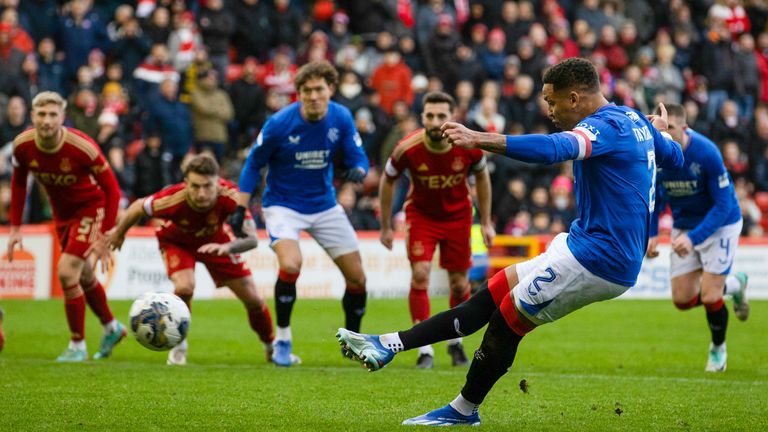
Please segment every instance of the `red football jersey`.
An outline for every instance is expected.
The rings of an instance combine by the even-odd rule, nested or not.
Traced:
[[[412,183],[406,201],[406,212],[413,211],[434,219],[456,219],[471,215],[471,201],[467,179],[468,174],[484,169],[486,161],[481,149],[468,149],[452,146],[445,152],[437,152],[427,147],[425,143],[426,137],[424,129],[419,129],[406,137],[398,143],[388,161],[385,170],[387,177],[397,178],[407,169]]]
[[[220,243],[228,241],[230,237],[228,232],[224,231],[224,224],[229,216],[234,212],[238,204],[238,189],[233,183],[219,178],[219,194],[216,202],[209,210],[199,211],[190,206],[186,198],[185,183],[179,183],[168,187],[146,198],[143,203],[144,210],[149,216],[161,219],[165,222],[157,230],[158,239],[191,247],[199,246],[212,242]],[[246,219],[252,220],[250,212],[246,211]]]
[[[85,207],[104,207],[107,203],[115,209],[106,209],[107,215],[112,215],[112,221],[103,221],[107,229],[113,225],[119,199],[119,188],[116,197],[107,197],[106,193],[113,193],[111,180],[115,180],[110,168],[97,144],[83,132],[72,128],[62,128],[63,132],[59,146],[53,150],[44,150],[36,145],[36,132],[33,127],[18,135],[13,142],[13,157],[14,173],[23,189],[28,171],[33,174],[36,179],[45,189],[49,198],[55,219],[59,221],[67,220],[76,216],[79,210]],[[23,196],[18,202],[13,203],[12,224],[20,224]],[[109,177],[107,188],[97,180]]]

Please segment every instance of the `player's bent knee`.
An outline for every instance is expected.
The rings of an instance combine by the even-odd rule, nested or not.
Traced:
[[[489,291],[497,307],[501,305],[503,300],[510,296],[510,285],[505,270],[503,269],[494,274],[487,282]]]
[[[682,310],[687,310],[691,309],[700,304],[699,296],[694,296],[692,299],[682,301],[677,299],[673,300],[673,303],[677,309]]]
[[[507,324],[517,335],[522,336],[532,331],[537,326],[525,317],[518,311],[512,296],[510,295],[503,299],[499,308],[502,315]]]
[[[93,273],[87,274],[83,271],[79,279],[80,284],[85,291],[89,291],[95,288],[97,280]]]
[[[281,263],[279,268],[280,272],[285,274],[292,275],[298,275],[300,272],[301,268],[301,264],[300,262],[298,263]]]
[[[76,272],[68,270],[63,271],[59,268],[58,276],[62,287],[67,286],[71,286],[80,283],[79,276]]]
[[[702,293],[701,298],[701,302],[704,306],[704,307],[708,309],[713,306],[717,306],[718,304],[723,302],[722,293]]]
[[[429,282],[429,272],[419,271],[415,270],[412,272],[412,276],[411,280],[413,286],[427,286]]]
[[[451,286],[450,288],[451,306],[455,305],[456,303],[460,303],[464,301],[469,298],[470,290],[469,284],[465,284],[460,286]]]
[[[346,279],[346,291],[353,293],[366,293],[366,279],[363,275],[363,277],[355,279]]]
[[[192,297],[194,293],[194,284],[185,283],[175,284],[174,290],[174,294],[180,297],[187,296]]]

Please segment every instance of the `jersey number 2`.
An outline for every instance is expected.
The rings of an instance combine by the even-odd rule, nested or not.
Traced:
[[[655,153],[653,150],[649,150],[647,154],[648,162],[648,168],[651,173],[651,185],[649,193],[649,212],[652,213],[655,211],[656,185],[656,173],[657,169],[655,159]]]

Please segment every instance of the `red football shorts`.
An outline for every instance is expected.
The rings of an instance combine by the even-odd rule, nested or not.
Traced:
[[[86,259],[85,253],[90,246],[100,234],[101,227],[105,212],[103,207],[86,207],[77,212],[76,216],[70,219],[62,221],[55,221],[56,234],[61,245],[62,252],[80,257]]]
[[[245,261],[245,257],[239,254],[235,254],[220,256],[212,254],[197,253],[197,249],[204,243],[194,246],[184,246],[164,240],[158,239],[169,278],[175,273],[179,271],[189,269],[194,270],[196,261],[203,263],[206,267],[217,287],[222,286],[226,281],[246,277],[250,277],[251,273]],[[222,243],[229,241],[228,239],[217,239],[213,242]]]
[[[440,245],[440,266],[448,271],[455,271],[459,272],[468,270],[471,266],[471,246],[470,242],[471,218],[448,221],[438,221],[422,216],[414,211],[406,214],[407,233],[406,242],[409,262],[431,261],[437,245]]]

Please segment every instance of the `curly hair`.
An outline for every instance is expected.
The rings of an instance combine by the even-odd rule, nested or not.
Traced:
[[[302,86],[310,79],[317,78],[323,78],[329,86],[336,86],[338,79],[338,71],[327,61],[323,60],[308,63],[299,68],[294,80],[297,91],[300,91]]]
[[[596,92],[600,91],[600,80],[596,68],[589,60],[582,58],[569,58],[549,68],[544,74],[543,79],[543,84],[552,84],[554,92],[564,89],[577,89],[585,91]]]

